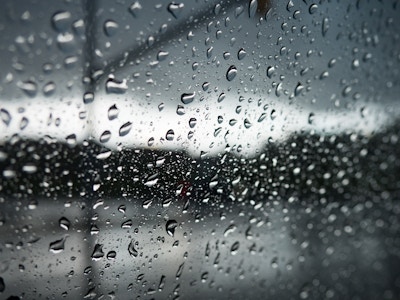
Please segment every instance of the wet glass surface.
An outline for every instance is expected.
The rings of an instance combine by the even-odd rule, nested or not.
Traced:
[[[399,5],[397,1],[231,1],[173,1],[5,1],[0,14],[0,239],[0,299],[398,299],[400,295],[400,183],[399,120],[400,66]]]

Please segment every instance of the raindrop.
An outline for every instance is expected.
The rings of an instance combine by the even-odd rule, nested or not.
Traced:
[[[171,236],[172,237],[174,236],[175,230],[178,225],[177,221],[173,220],[168,220],[166,224],[166,228],[167,234]]]
[[[157,59],[158,61],[162,61],[166,59],[169,54],[169,52],[165,51],[159,51],[157,55]]]
[[[238,52],[237,56],[239,60],[241,60],[245,57],[247,53],[246,52],[242,47]]]
[[[195,118],[190,118],[189,123],[190,128],[194,128],[195,127],[197,123],[197,119]]]
[[[37,84],[34,82],[29,80],[27,81],[21,82],[21,81],[17,83],[18,87],[27,95],[30,97],[32,97],[36,96],[37,92]]]
[[[251,122],[246,118],[245,117],[244,124],[245,128],[248,129],[252,126]]]
[[[325,17],[322,22],[322,35],[325,36],[326,36],[326,34],[329,28],[329,19],[326,17]]]
[[[162,291],[165,285],[165,278],[167,278],[163,275],[162,275],[159,283],[158,290],[161,291]]]
[[[195,93],[185,93],[181,95],[181,100],[183,104],[188,104],[192,102],[193,102],[195,95]]]
[[[62,252],[64,250],[65,244],[65,243],[67,236],[63,237],[63,238],[50,243],[49,247],[49,251],[56,254]]]
[[[258,2],[258,0],[251,0],[249,4],[249,17],[252,18],[254,17],[257,10]]]
[[[202,87],[203,91],[207,91],[209,87],[210,83],[208,82],[204,82],[202,85]]]
[[[130,229],[132,227],[133,223],[131,219],[130,219],[126,221],[125,221],[121,224],[121,228],[124,229]]]
[[[237,68],[233,65],[231,66],[230,66],[226,74],[226,77],[228,81],[232,81],[236,76],[237,72]]]
[[[308,122],[311,126],[313,124],[315,115],[313,114],[315,113],[310,113],[308,118]]]
[[[230,250],[232,255],[233,255],[237,254],[240,244],[237,240],[233,245],[232,245]]]
[[[318,5],[316,4],[312,4],[311,6],[310,4],[309,11],[310,14],[314,14],[317,10],[318,9]]]
[[[273,78],[271,77],[275,74],[276,70],[275,67],[271,66],[270,65],[267,69],[267,77],[269,78]]]
[[[108,20],[104,22],[104,33],[108,36],[110,37],[116,34],[119,26],[115,21],[111,20]]]
[[[230,224],[224,232],[224,237],[226,237],[230,234],[234,232],[237,228],[236,225],[232,224]]]
[[[88,104],[93,102],[94,98],[94,94],[90,92],[86,92],[83,96],[83,100],[84,104]]]
[[[185,110],[184,106],[180,105],[178,105],[177,108],[176,113],[180,116],[185,114]]]
[[[115,119],[117,118],[119,114],[119,110],[115,104],[111,106],[108,110],[108,118],[110,121]]]
[[[267,116],[266,113],[262,113],[259,118],[258,121],[258,122],[262,122],[266,117]]]
[[[69,230],[70,226],[70,222],[67,218],[63,217],[62,216],[59,220],[59,225],[62,229],[67,230]]]
[[[173,15],[174,18],[178,19],[182,12],[184,7],[184,4],[182,3],[175,3],[173,2],[169,4],[167,8],[169,12]]]
[[[49,96],[53,94],[54,93],[56,88],[56,84],[55,83],[51,81],[44,85],[43,89],[43,93],[45,96]]]
[[[137,1],[136,1],[129,7],[129,11],[134,17],[138,17],[139,13],[139,12],[142,8],[141,4]]]
[[[120,127],[119,132],[119,136],[122,136],[120,137],[127,135],[130,131],[132,127],[132,123],[128,121],[128,122],[125,123]]]
[[[75,47],[75,39],[73,34],[67,32],[65,33],[61,33],[57,35],[57,44],[60,50],[61,50],[65,52],[71,52]]]
[[[4,124],[7,126],[10,124],[11,120],[11,116],[9,112],[5,109],[1,108],[0,111],[0,117]]]
[[[21,121],[20,122],[20,129],[21,131],[25,129],[28,125],[29,124],[29,120],[25,117],[22,117]]]
[[[109,141],[111,137],[111,132],[108,130],[107,130],[103,132],[100,137],[100,141],[101,143],[105,143]]]
[[[32,163],[27,163],[29,164],[24,165],[22,169],[25,173],[32,174],[36,172],[37,170],[37,166]]]
[[[107,257],[106,255],[107,259],[111,260],[114,259],[115,259],[117,254],[116,251],[110,251],[107,253]]]
[[[238,6],[235,10],[235,18],[237,18],[243,13],[244,9],[245,8],[241,5],[242,6]]]
[[[149,138],[149,139],[147,143],[149,147],[150,147],[154,145],[154,141],[155,141],[153,137]]]
[[[230,119],[229,121],[229,125],[232,126],[234,126],[237,122],[237,120],[235,119]]]
[[[217,101],[220,103],[221,102],[225,99],[226,94],[225,93],[221,93],[219,96]]]
[[[166,138],[168,141],[172,141],[174,138],[174,132],[171,128],[170,130],[168,130],[166,134]]]
[[[296,87],[294,93],[296,97],[303,91],[304,87],[300,82],[299,82]]]
[[[121,81],[116,80],[116,79],[111,78],[107,80],[106,85],[106,89],[107,93],[115,93],[120,94],[125,93],[128,87],[127,86],[126,79],[125,79]]]
[[[275,93],[277,97],[281,96],[283,88],[282,87],[282,83],[279,83],[276,87]]]
[[[76,135],[75,134],[71,134],[67,136],[66,139],[67,144],[71,145],[75,145],[77,140],[76,137]]]
[[[135,244],[134,240],[131,240],[131,241],[128,246],[128,251],[131,256],[136,257],[138,256],[138,252],[135,248]]]
[[[60,32],[67,30],[70,23],[71,17],[71,13],[67,11],[61,11],[56,13],[55,13],[52,18],[52,22],[54,29]]]
[[[277,113],[275,109],[272,110],[270,115],[271,119],[272,120],[276,119],[277,115]]]
[[[294,6],[294,4],[292,0],[290,0],[287,4],[286,8],[290,13],[291,10]]]
[[[103,256],[104,258],[103,245],[101,244],[96,244],[92,254],[91,256],[92,260],[97,261],[101,259]]]

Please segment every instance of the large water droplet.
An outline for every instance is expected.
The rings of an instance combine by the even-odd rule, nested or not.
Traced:
[[[167,234],[171,236],[172,237],[174,236],[175,230],[178,225],[177,221],[175,220],[168,220],[166,224],[166,228]]]
[[[226,74],[226,77],[228,81],[231,81],[236,77],[237,73],[237,68],[233,65],[231,66],[230,66]]]
[[[101,259],[103,256],[104,258],[103,245],[101,244],[96,244],[92,254],[91,256],[92,260],[97,261]]]
[[[128,251],[131,256],[136,257],[138,256],[138,252],[135,247],[135,241],[133,240],[132,239],[128,246]]]
[[[122,136],[120,137],[127,135],[130,131],[132,127],[132,123],[128,121],[128,122],[125,123],[120,127],[119,132],[119,136]]]
[[[117,33],[119,25],[115,21],[111,20],[108,20],[104,22],[104,33],[108,36],[110,37],[115,35]]]
[[[192,102],[193,102],[195,95],[195,93],[185,93],[181,95],[181,100],[183,104],[188,104]]]
[[[107,80],[106,85],[106,89],[107,93],[114,93],[121,94],[125,93],[128,87],[127,88],[127,84],[126,79],[125,79],[121,81],[116,80],[116,79],[111,78]]]
[[[108,110],[108,118],[110,121],[116,119],[118,117],[119,111],[119,110],[115,104],[111,106]]]
[[[65,243],[67,236],[63,237],[63,238],[50,243],[49,247],[49,251],[56,254],[62,252],[64,250],[65,244]]]
[[[169,4],[167,8],[170,13],[174,16],[174,18],[178,19],[182,12],[184,7],[184,4],[182,3],[175,3],[173,2]]]
[[[258,6],[258,0],[251,0],[249,4],[249,17],[252,18],[255,16]]]

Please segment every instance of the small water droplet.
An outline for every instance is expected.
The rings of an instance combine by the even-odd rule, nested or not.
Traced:
[[[237,120],[235,119],[230,119],[229,121],[229,125],[232,126],[234,126],[237,122]]]
[[[67,136],[66,139],[67,144],[71,145],[75,145],[77,141],[76,135],[75,134],[71,134]]]
[[[56,84],[54,82],[50,81],[51,82],[46,83],[43,88],[43,93],[45,96],[49,96],[53,94],[55,92],[56,88]]]
[[[276,87],[275,93],[277,97],[281,96],[283,90],[282,83],[279,83]]]
[[[100,141],[101,143],[105,143],[109,141],[111,137],[111,132],[108,130],[107,130],[103,132],[100,137]]]
[[[166,136],[166,140],[171,141],[174,139],[174,131],[171,129],[167,131]]]
[[[116,251],[109,251],[106,256],[108,260],[112,260],[115,259],[117,254]]]
[[[171,236],[172,237],[174,236],[175,230],[178,225],[177,221],[175,220],[168,220],[166,224],[166,228],[167,234]]]
[[[159,51],[157,55],[157,59],[158,61],[162,61],[166,59],[169,54],[169,52],[165,51]]]
[[[25,164],[22,168],[22,169],[25,173],[32,174],[36,172],[37,170],[37,166],[32,163],[29,163]]]
[[[175,3],[173,2],[169,4],[167,8],[170,13],[172,14],[175,19],[178,19],[182,12],[184,7],[184,4],[182,3]]]
[[[10,124],[12,118],[11,117],[10,112],[9,114],[8,110],[1,108],[0,111],[0,117],[4,124],[7,126]]]
[[[141,3],[140,5],[139,1],[135,1],[129,8],[129,12],[131,13],[134,18],[138,17],[139,13],[142,8]]]
[[[309,8],[309,12],[310,14],[314,14],[317,10],[318,9],[318,5],[316,4],[311,4]]]
[[[119,132],[119,136],[122,136],[120,137],[127,135],[130,131],[132,127],[132,123],[128,121],[128,122],[125,123],[120,127]]]
[[[181,95],[181,100],[183,104],[188,104],[192,102],[193,102],[195,95],[195,93],[185,93]]]
[[[238,241],[236,242],[232,245],[230,250],[232,255],[236,255],[240,246],[240,244]]]
[[[241,60],[245,57],[247,53],[246,52],[242,47],[238,52],[237,56],[239,60]]]
[[[135,241],[132,239],[128,246],[128,251],[131,256],[136,257],[138,256],[138,252],[135,248]]]
[[[150,139],[149,137],[148,143],[147,143],[149,147],[153,146],[154,144],[155,139],[152,137]]]
[[[180,116],[185,114],[185,110],[184,106],[180,105],[177,105],[177,109],[176,111],[177,115],[178,115]]]
[[[252,125],[250,121],[246,118],[245,117],[244,123],[244,127],[247,129],[249,129]]]
[[[271,79],[273,75],[274,75],[276,71],[275,67],[271,66],[270,65],[267,69],[267,77]]]
[[[232,81],[236,76],[237,74],[237,68],[233,65],[231,66],[230,66],[226,74],[226,78],[228,81]]]
[[[313,114],[315,113],[310,113],[308,118],[308,122],[311,126],[313,124],[315,115]]]
[[[103,249],[103,244],[96,244],[92,254],[91,256],[92,260],[97,261],[101,259],[103,256],[104,258],[104,253],[102,247]]]
[[[67,236],[64,236],[63,238],[50,243],[49,247],[49,251],[56,254],[62,252],[64,250],[65,244],[65,243]]]
[[[234,232],[237,228],[237,226],[233,224],[230,224],[226,229],[224,232],[224,237],[226,237],[230,234]]]
[[[277,115],[277,113],[275,109],[272,110],[270,115],[271,119],[272,120],[276,119]]]
[[[130,229],[132,227],[133,223],[131,219],[130,219],[126,221],[125,221],[121,224],[121,228],[124,229]]]
[[[322,22],[322,35],[325,37],[330,26],[329,23],[329,19],[326,17],[325,17]]]
[[[299,82],[296,87],[294,93],[296,97],[303,91],[304,87],[300,82]]]
[[[195,127],[197,123],[197,119],[195,118],[190,118],[189,123],[190,128],[194,128]]]
[[[29,124],[29,120],[25,117],[22,117],[21,121],[20,122],[20,126],[19,126],[21,131],[25,129],[28,125]]]
[[[202,87],[203,91],[207,91],[209,87],[210,83],[208,82],[204,82],[202,85]]]
[[[126,79],[125,79],[121,81],[116,80],[116,79],[111,78],[107,80],[106,85],[106,89],[107,93],[112,93],[121,94],[125,93],[128,87],[127,88],[127,84]]]
[[[84,104],[88,104],[93,102],[94,98],[94,94],[90,92],[86,92],[83,96],[83,100]]]
[[[287,4],[286,8],[290,13],[291,10],[294,6],[294,4],[292,0],[290,0]]]
[[[69,230],[70,225],[70,221],[66,218],[65,217],[61,217],[59,220],[59,225],[62,229],[67,230]]]
[[[119,25],[114,21],[112,20],[108,20],[104,22],[104,32],[106,35],[110,37],[113,36],[117,33]]]
[[[267,114],[266,113],[262,113],[259,118],[258,121],[259,122],[261,122],[266,118]]]

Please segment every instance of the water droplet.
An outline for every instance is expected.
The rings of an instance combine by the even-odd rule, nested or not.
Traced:
[[[249,13],[249,17],[252,18],[255,16],[258,6],[258,0],[251,0],[249,4],[249,9],[248,7]]]
[[[22,117],[21,121],[20,122],[20,126],[19,126],[21,131],[25,129],[28,125],[29,124],[29,120],[25,117]]]
[[[224,237],[226,237],[230,234],[234,232],[237,228],[236,225],[232,224],[230,224],[224,232]]]
[[[11,116],[9,112],[5,109],[1,108],[0,111],[0,117],[4,124],[7,126],[10,124],[11,120]]]
[[[275,93],[277,97],[281,96],[283,90],[282,83],[279,83],[276,87]]]
[[[71,134],[67,136],[66,139],[67,144],[71,145],[75,145],[77,141],[76,136],[75,134]]]
[[[322,35],[325,36],[326,36],[327,31],[328,31],[330,26],[329,25],[329,19],[326,17],[325,17],[322,22]]]
[[[244,124],[245,128],[248,129],[252,126],[251,122],[246,118],[245,117]]]
[[[114,21],[112,20],[108,20],[104,22],[104,32],[106,35],[110,37],[113,36],[117,33],[119,25]]]
[[[294,4],[292,0],[290,0],[287,4],[286,8],[290,13],[291,10],[294,6]]]
[[[54,29],[60,32],[67,30],[70,24],[71,18],[71,13],[67,11],[61,11],[55,13],[52,18],[52,22]]]
[[[318,5],[316,4],[311,4],[309,8],[309,12],[310,14],[314,14],[317,10],[318,9]]]
[[[270,65],[267,69],[267,77],[271,79],[273,75],[274,75],[276,71],[275,67],[271,66]]]
[[[158,61],[162,61],[166,59],[169,54],[169,52],[165,51],[159,51],[157,55],[157,59]]]
[[[112,93],[121,94],[125,93],[128,87],[127,86],[126,79],[125,79],[121,81],[116,80],[116,79],[111,78],[107,80],[106,85],[106,89],[107,93]]]
[[[181,95],[181,100],[183,104],[188,104],[192,102],[193,102],[195,95],[195,93],[185,93]]]
[[[110,121],[115,119],[117,118],[119,114],[119,110],[115,104],[111,106],[108,110],[108,118]]]
[[[230,119],[229,121],[229,125],[232,126],[234,126],[237,122],[237,120],[235,119]]]
[[[184,106],[180,105],[178,105],[177,108],[176,113],[180,116],[185,114],[185,110]]]
[[[163,275],[162,275],[159,283],[158,290],[161,291],[164,289],[165,283],[165,278],[167,278]]]
[[[266,118],[267,114],[266,113],[262,113],[259,118],[258,121],[259,122],[261,122]]]
[[[62,252],[64,250],[65,244],[65,243],[67,236],[63,237],[63,238],[50,243],[49,247],[49,251],[56,254]]]
[[[29,163],[25,164],[22,168],[22,169],[25,173],[32,174],[36,172],[37,170],[37,166],[32,163]]]
[[[48,83],[44,85],[43,89],[43,93],[45,96],[49,96],[53,94],[55,92],[56,88],[56,84],[53,82],[52,81],[48,82]]]
[[[103,132],[100,137],[100,141],[101,143],[105,143],[109,141],[111,137],[111,132],[108,130],[107,130]]]
[[[21,82],[21,81],[17,83],[18,87],[28,96],[31,97],[35,97],[37,93],[37,84],[34,82],[29,80],[27,81]]]
[[[70,221],[66,218],[65,217],[61,217],[59,220],[59,225],[62,229],[67,230],[69,230],[70,225]]]
[[[174,138],[174,132],[171,128],[170,130],[168,130],[166,134],[166,138],[168,141],[172,141]]]
[[[132,127],[132,123],[128,121],[128,122],[125,123],[120,127],[119,132],[119,136],[122,136],[120,137],[127,135],[130,131]]]
[[[223,53],[223,57],[226,61],[227,60],[229,59],[231,54],[229,53],[231,52],[225,52]]]
[[[135,248],[135,241],[132,239],[128,246],[128,251],[131,256],[136,257],[138,256],[138,252]]]
[[[148,143],[147,143],[149,147],[153,146],[154,144],[155,139],[152,137],[150,139],[149,137]]]
[[[184,4],[182,3],[175,3],[173,2],[169,4],[167,8],[169,12],[173,15],[174,18],[178,19],[182,12],[184,7]]]
[[[310,125],[313,124],[314,120],[314,115],[315,117],[314,113],[310,113],[308,118],[308,122]]]
[[[214,7],[214,14],[217,15],[220,13],[221,9],[222,8],[220,4],[216,4]]]
[[[194,128],[195,127],[197,123],[197,119],[195,118],[190,118],[189,123],[190,128]]]
[[[125,221],[121,224],[121,228],[124,229],[130,229],[132,227],[133,223],[131,219],[130,219],[126,221]]]
[[[88,104],[93,102],[94,98],[94,94],[90,92],[86,92],[83,96],[83,100],[84,104]]]
[[[226,74],[226,77],[228,81],[231,81],[236,77],[237,73],[237,68],[233,65],[231,66],[230,66]]]
[[[68,32],[64,32],[66,33],[61,33],[57,35],[57,45],[60,50],[67,53],[72,51],[74,50],[76,46],[75,42],[75,38],[73,34]]]
[[[102,247],[103,249],[103,244],[96,244],[92,254],[91,256],[92,260],[97,261],[101,259],[103,256],[104,258],[104,253]]]
[[[138,17],[139,13],[142,8],[141,3],[140,5],[139,1],[135,1],[129,8],[129,12],[131,13],[134,18]]]
[[[171,236],[172,237],[174,236],[175,230],[178,225],[177,221],[175,220],[168,220],[166,224],[166,228],[167,234]]]
[[[237,7],[236,7],[234,15],[235,15],[235,18],[237,18],[243,13],[244,9],[245,8],[241,5]]]
[[[210,83],[208,82],[204,82],[202,85],[202,87],[203,91],[207,91],[209,87]]]
[[[239,60],[241,60],[245,57],[247,53],[246,52],[242,47],[238,52],[237,56]]]
[[[303,91],[304,87],[300,82],[299,82],[296,87],[294,93],[296,97]]]
[[[238,241],[236,242],[232,245],[230,250],[232,255],[236,255],[240,246],[240,244]]]
[[[270,115],[271,119],[272,120],[276,119],[277,115],[277,113],[275,109],[272,110]]]
[[[221,93],[219,96],[217,101],[218,101],[219,104],[221,102],[225,99],[226,95],[225,93]]]

